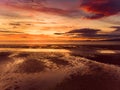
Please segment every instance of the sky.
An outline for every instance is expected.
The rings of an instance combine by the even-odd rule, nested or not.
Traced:
[[[0,0],[0,41],[19,41],[30,40],[51,41],[67,41],[72,40],[76,41],[81,40],[79,41],[88,40],[92,41],[95,40],[107,40],[120,39],[120,0]]]

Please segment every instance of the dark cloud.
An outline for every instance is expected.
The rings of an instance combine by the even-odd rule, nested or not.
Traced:
[[[23,32],[15,31],[8,30],[2,29],[0,29],[0,33],[9,34],[23,34]]]
[[[79,29],[68,31],[70,32],[62,33],[54,33],[57,35],[66,35],[76,37],[96,37],[94,36],[98,35],[96,34],[102,30],[97,29],[83,28],[84,29]]]
[[[120,36],[120,26],[114,26],[110,28],[115,28],[115,30],[110,34],[112,35],[116,35]]]
[[[96,38],[100,39],[104,39],[108,40],[112,39],[116,39],[120,38],[120,27],[118,26],[114,26],[110,28],[115,28],[115,30],[109,33],[102,33],[102,30],[98,29],[93,29],[87,28],[72,30],[71,31],[64,33],[55,33],[55,35],[64,35],[70,37],[76,38],[80,38],[84,37],[92,39],[93,38],[94,38],[98,39]]]
[[[83,1],[80,7],[81,8],[85,11],[89,13],[94,14],[90,17],[87,17],[93,19],[94,19],[103,17],[108,16],[114,15],[120,12],[120,0],[83,0]]]
[[[86,37],[92,37],[96,36],[99,31],[100,33],[100,30],[99,29],[95,29],[85,28],[84,29],[80,29],[74,30],[67,32],[67,34],[71,34],[75,35],[75,37],[83,36]]]
[[[9,23],[9,25],[18,26],[22,25],[19,23]]]
[[[120,31],[120,26],[113,26],[110,28],[115,28],[116,30],[114,31]]]
[[[120,41],[120,26],[114,26],[110,28],[114,28],[115,30],[108,34],[106,34],[106,36],[107,40],[114,41]]]
[[[32,22],[12,22],[8,24],[14,28],[17,28],[26,26],[27,27],[32,25]]]
[[[53,33],[56,35],[62,35],[66,33],[64,33]]]
[[[80,33],[91,34],[95,34],[99,31],[101,30],[97,29],[83,28],[85,29],[78,29],[67,32],[68,33]]]

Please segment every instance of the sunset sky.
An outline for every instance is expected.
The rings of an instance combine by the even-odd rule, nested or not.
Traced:
[[[103,40],[116,39],[120,39],[120,0],[0,0],[0,41],[11,41],[15,40],[19,41],[24,40],[33,40],[52,41],[56,41],[77,40]]]

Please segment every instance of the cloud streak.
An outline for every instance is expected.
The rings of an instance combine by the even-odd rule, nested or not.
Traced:
[[[5,34],[23,34],[23,32],[16,31],[12,31],[8,30],[0,29],[0,33]]]

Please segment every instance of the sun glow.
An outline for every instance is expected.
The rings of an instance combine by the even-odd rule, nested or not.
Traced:
[[[104,17],[102,20],[101,18],[97,19],[97,18],[93,20],[94,19],[85,19],[87,13],[84,13],[78,10],[78,7],[73,7],[79,4],[78,3],[76,0],[75,0],[71,3],[68,2],[71,2],[67,0],[67,2],[70,4],[67,4],[68,6],[61,4],[65,2],[64,0],[56,2],[55,0],[52,1],[52,0],[46,3],[44,0],[35,0],[35,2],[34,3],[30,1],[24,0],[0,0],[0,41],[6,40],[26,40],[30,39],[35,40],[39,38],[41,38],[45,40],[88,40],[96,40],[105,39],[107,34],[114,36],[119,31],[115,32],[113,32],[117,29],[119,29],[119,27],[113,28],[110,27],[117,25],[111,21],[109,23],[107,18],[107,22]],[[76,29],[80,31],[71,33],[72,35],[69,34],[63,35],[67,32],[76,30]],[[88,30],[84,32],[84,31],[81,32],[80,30],[85,28],[89,29]],[[109,20],[112,20],[117,17],[118,19],[119,17],[117,16],[110,17],[111,19]],[[54,34],[57,33],[64,33],[60,35],[62,36]],[[17,1],[17,3],[13,3],[13,1]],[[99,34],[103,34],[103,38],[102,35],[97,35]],[[99,29],[101,31],[95,31]],[[80,1],[82,2],[83,1],[84,3],[84,0]],[[99,38],[97,37],[102,36]],[[7,4],[4,3],[7,2]],[[87,34],[91,33],[90,34],[90,35]],[[44,6],[43,4],[44,1]],[[66,10],[69,9],[71,10]],[[57,3],[57,7],[56,5]]]

